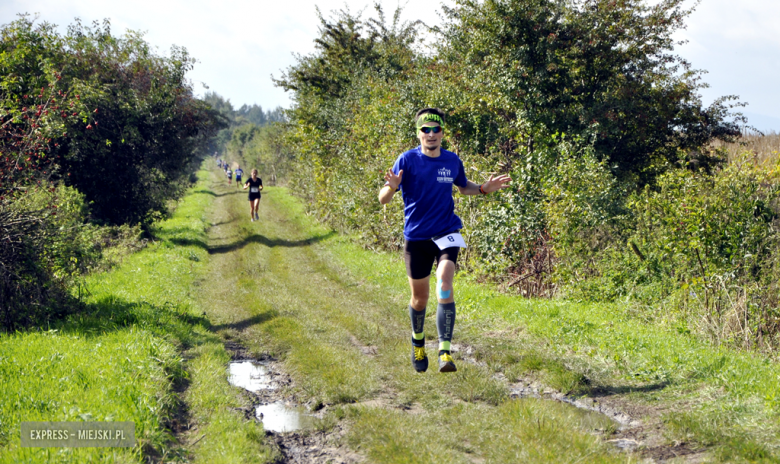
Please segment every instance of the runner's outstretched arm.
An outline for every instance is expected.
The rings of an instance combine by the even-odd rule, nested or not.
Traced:
[[[471,181],[468,181],[465,187],[458,187],[459,192],[464,195],[473,195],[488,194],[509,187],[509,183],[511,182],[511,176],[502,174],[497,176],[491,175],[489,179],[482,184],[477,184]]]

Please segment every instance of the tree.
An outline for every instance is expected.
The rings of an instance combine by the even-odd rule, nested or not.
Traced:
[[[44,23],[36,27],[27,16],[21,16],[18,20],[4,27],[0,40],[0,324],[8,328],[37,316],[45,315],[45,307],[67,297],[65,276],[80,265],[72,259],[61,259],[62,255],[50,247],[53,237],[68,237],[78,226],[59,228],[62,224],[56,216],[66,210],[58,208],[55,187],[50,180],[59,166],[53,153],[67,137],[67,125],[75,123],[86,112],[77,95],[73,95],[62,82],[56,58],[63,46],[51,25]]]
[[[458,0],[455,7],[447,10],[449,22],[443,30],[448,41],[441,51],[451,74],[464,74],[451,79],[463,95],[464,104],[495,116],[505,135],[514,142],[510,150],[516,158],[521,148],[532,152],[538,143],[548,143],[552,134],[565,133],[593,143],[599,156],[608,161],[618,175],[642,184],[650,181],[670,163],[674,164],[682,154],[704,145],[715,138],[728,140],[739,135],[738,124],[727,120],[730,97],[721,98],[708,107],[703,107],[698,91],[706,85],[701,82],[701,72],[692,70],[688,62],[673,54],[673,33],[684,26],[684,19],[691,12],[682,9],[683,0],[665,0],[651,7],[642,0],[488,0],[484,1]]]
[[[66,64],[64,75],[74,89],[80,91],[82,100],[90,109],[89,117],[81,121],[88,130],[73,132],[74,136],[57,151],[62,157],[61,167],[72,174],[62,180],[85,194],[92,206],[93,217],[111,224],[134,223],[149,223],[156,215],[166,211],[166,202],[180,195],[189,184],[189,176],[209,147],[209,139],[221,128],[226,126],[225,118],[204,102],[195,98],[185,76],[195,62],[184,48],[173,47],[169,58],[156,56],[141,35],[131,31],[121,37],[111,36],[109,23],[87,27],[75,22],[65,38],[69,52],[63,59]]]
[[[183,48],[173,48],[170,58],[155,55],[140,34],[130,32],[122,37],[111,36],[108,22],[88,28],[76,22],[63,37],[48,23],[37,24],[24,14],[17,20],[0,28],[0,244],[0,319],[5,326],[41,321],[67,306],[72,278],[85,270],[100,256],[97,229],[88,218],[111,224],[148,223],[155,215],[167,211],[166,202],[176,198],[189,184],[189,177],[208,146],[211,135],[227,124],[217,111],[194,97],[185,76],[194,61]]]

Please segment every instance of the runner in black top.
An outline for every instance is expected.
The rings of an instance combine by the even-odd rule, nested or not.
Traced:
[[[251,178],[247,180],[243,188],[245,190],[249,187],[250,215],[252,222],[259,220],[258,211],[259,202],[261,197],[260,191],[263,189],[262,180],[258,177],[258,173],[257,169],[252,169],[251,174]]]

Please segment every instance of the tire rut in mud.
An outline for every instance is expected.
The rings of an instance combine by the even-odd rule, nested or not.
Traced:
[[[597,396],[579,396],[568,395],[548,387],[535,379],[528,377],[519,379],[515,382],[510,382],[500,371],[493,376],[507,385],[511,398],[535,398],[561,402],[583,410],[599,413],[619,424],[619,429],[608,437],[602,435],[605,443],[610,443],[623,452],[632,452],[651,462],[665,462],[669,460],[683,458],[683,462],[699,462],[706,457],[707,450],[695,447],[688,443],[680,443],[668,444],[664,437],[664,428],[659,418],[653,418],[636,408],[630,413],[621,408],[622,402],[603,393]],[[453,353],[459,353],[462,361],[478,366],[487,367],[486,363],[475,358],[475,348],[465,343],[452,344]]]
[[[276,446],[279,452],[279,457],[274,464],[301,464],[305,463],[320,464],[330,463],[337,464],[353,464],[365,461],[362,456],[350,450],[342,444],[346,430],[340,423],[325,430],[309,429],[286,432],[265,431],[266,435]],[[262,356],[255,358],[241,345],[233,341],[225,341],[225,348],[230,353],[232,362],[250,361],[264,365],[272,387],[255,391],[244,390],[251,399],[252,407],[240,409],[247,420],[254,420],[263,423],[255,411],[258,406],[280,403],[299,404],[295,397],[286,396],[281,392],[292,384],[292,379],[282,371],[280,363],[272,357]],[[311,412],[311,416],[322,418],[327,410],[321,405],[302,405],[310,409],[318,409]]]

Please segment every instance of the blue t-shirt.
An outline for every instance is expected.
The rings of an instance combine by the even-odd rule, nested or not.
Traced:
[[[237,178],[242,177],[243,173],[243,170],[239,168],[235,172],[235,174]]]
[[[419,146],[400,155],[391,169],[396,174],[404,170],[400,186],[403,195],[405,220],[404,233],[405,240],[427,240],[462,228],[462,222],[454,212],[454,202],[452,192],[452,184],[464,188],[467,184],[467,180],[462,162],[455,153],[442,149],[439,158],[426,157]]]

